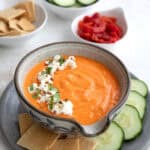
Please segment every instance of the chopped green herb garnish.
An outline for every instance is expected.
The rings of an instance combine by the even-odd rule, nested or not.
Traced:
[[[36,93],[32,95],[32,98],[37,99],[38,98],[38,94]]]
[[[46,74],[50,74],[52,69],[51,67],[47,67],[46,70]]]
[[[52,84],[48,84],[48,88],[50,91],[52,87],[53,88]]]
[[[30,91],[32,91],[34,90],[33,84],[29,87]]]
[[[40,89],[36,89],[36,91],[32,96],[33,99],[34,97],[36,100],[41,92],[41,90]]]
[[[62,56],[59,60],[60,65],[62,65],[65,61],[65,60]]]
[[[48,105],[50,110],[54,109],[53,108],[53,103],[49,103],[49,105]]]
[[[45,73],[45,71],[43,71],[42,70],[41,75],[44,75]]]
[[[52,84],[48,84],[48,88],[49,90],[54,92],[58,92],[58,89],[54,87],[53,86]]]
[[[54,102],[58,102],[60,99],[60,94],[57,92],[53,97]]]
[[[52,110],[53,108],[53,103],[49,103],[49,109]]]
[[[53,109],[54,101],[53,95],[50,99],[49,104],[50,105],[48,105],[50,110],[51,110]]]
[[[50,91],[52,91],[56,93],[58,92],[58,89],[54,87],[52,87],[51,86]]]
[[[54,105],[54,103],[58,102],[60,99],[60,94],[57,92],[55,95],[50,97],[49,105],[48,106],[50,110],[52,110]]]
[[[40,89],[36,89],[36,93],[38,96],[41,92],[41,90]]]

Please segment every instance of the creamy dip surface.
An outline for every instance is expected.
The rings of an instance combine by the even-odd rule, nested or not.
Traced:
[[[37,75],[46,67],[45,60],[35,65],[27,74],[25,78],[24,85],[24,93],[28,101],[35,107],[41,111],[51,115],[67,118],[71,118],[84,125],[88,125],[94,123],[99,120],[106,116],[109,111],[118,103],[120,95],[120,87],[118,82],[116,78],[110,70],[102,64],[98,62],[88,58],[80,56],[75,56],[75,62],[74,67],[68,65],[68,67],[57,70],[53,76],[52,82],[53,86],[58,90],[61,101],[58,103],[63,103],[63,109],[57,113],[54,109],[54,107],[59,108],[54,104],[51,112],[47,102],[48,101],[39,101],[37,97],[33,97],[33,96],[29,90],[29,87],[34,83],[39,84],[40,80],[39,82]],[[70,56],[66,56],[64,58],[66,59]],[[64,112],[68,110],[68,114]],[[58,104],[62,109],[61,105]],[[44,94],[44,92],[41,93]]]

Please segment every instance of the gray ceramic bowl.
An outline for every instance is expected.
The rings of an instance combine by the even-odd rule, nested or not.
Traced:
[[[28,54],[21,60],[16,69],[15,74],[14,80],[16,89],[18,93],[21,98],[20,100],[23,105],[26,109],[32,116],[33,118],[49,128],[57,132],[68,133],[72,134],[75,133],[80,133],[86,136],[95,136],[101,133],[108,125],[119,111],[120,109],[124,104],[127,98],[129,92],[130,84],[129,74],[128,74],[127,70],[123,64],[119,59],[109,52],[101,48],[87,44],[75,42],[58,42],[60,43],[55,43],[46,45],[38,48]],[[82,125],[75,121],[76,120],[66,119],[60,118],[49,115],[40,111],[33,106],[27,101],[23,91],[23,82],[26,74],[33,66],[39,62],[48,58],[57,55],[55,54],[70,55],[78,55],[83,56],[99,61],[109,68],[115,75],[119,81],[119,82],[121,89],[121,94],[120,99],[116,107],[109,112],[102,120],[100,120],[93,124],[89,125]]]

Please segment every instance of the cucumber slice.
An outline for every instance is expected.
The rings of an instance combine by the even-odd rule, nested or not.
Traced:
[[[106,131],[100,135],[92,139],[97,143],[96,149],[94,150],[119,150],[121,147],[124,139],[124,135],[123,131],[119,125],[117,123],[113,122],[112,122]]]
[[[146,107],[146,102],[145,98],[135,91],[131,91],[128,98],[126,103],[135,107],[138,111],[140,115],[140,118],[143,119],[145,113]]]
[[[89,5],[94,3],[98,0],[78,0],[79,3],[83,5]]]
[[[47,0],[48,2],[53,3],[53,0]]]
[[[125,140],[131,140],[135,138],[141,133],[142,129],[142,123],[138,112],[136,108],[134,107],[129,105],[125,105],[122,110],[117,116],[114,121],[118,123],[123,130],[125,135]]]
[[[46,1],[52,4],[54,4],[53,0],[48,0]]]
[[[144,81],[139,80],[135,79],[131,79],[131,90],[136,91],[142,95],[142,96],[146,96],[148,93],[148,87]]]
[[[69,7],[75,4],[76,0],[53,0],[54,3],[60,6],[65,7]]]
[[[77,2],[73,5],[71,6],[77,8],[83,7],[80,3]]]

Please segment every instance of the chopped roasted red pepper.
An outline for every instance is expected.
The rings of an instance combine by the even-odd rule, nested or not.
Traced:
[[[79,36],[87,40],[99,43],[113,43],[120,39],[121,38],[123,34],[122,30],[117,23],[117,19],[114,17],[102,16],[98,13],[95,13],[91,16],[86,16],[79,22],[78,27],[78,32]]]

